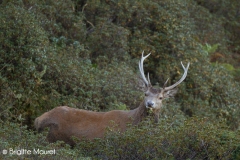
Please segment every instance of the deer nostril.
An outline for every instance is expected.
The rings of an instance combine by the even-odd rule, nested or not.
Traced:
[[[154,106],[154,102],[150,101],[147,102],[147,107],[153,107]]]

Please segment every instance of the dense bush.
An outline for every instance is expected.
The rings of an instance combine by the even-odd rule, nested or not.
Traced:
[[[9,3],[6,6],[2,5],[1,11],[3,15],[1,18],[1,35],[1,84],[2,110],[1,118],[16,118],[20,116],[27,118],[28,122],[32,124],[32,120],[39,114],[58,105],[65,105],[94,110],[114,108],[118,108],[119,105],[124,104],[132,108],[135,107],[140,97],[136,89],[137,76],[134,73],[132,68],[128,63],[130,60],[127,55],[124,62],[120,62],[114,57],[110,61],[105,57],[97,58],[93,64],[89,56],[89,50],[85,48],[81,41],[75,40],[71,38],[63,36],[57,38],[59,33],[53,36],[49,35],[52,31],[45,30],[41,20],[46,11],[38,15],[26,10],[24,6],[20,6]],[[50,23],[47,18],[45,25]],[[41,7],[41,3],[35,7]],[[42,9],[47,6],[42,5]],[[33,11],[35,6],[32,8],[29,6]],[[123,96],[127,94],[132,96]],[[77,33],[81,35],[80,31]]]
[[[185,120],[179,123],[178,120],[179,117],[173,117],[171,118],[161,118],[159,124],[153,124],[147,119],[137,126],[130,126],[129,130],[123,134],[116,133],[111,131],[111,128],[109,128],[104,139],[96,139],[92,141],[79,141],[74,148],[70,149],[70,146],[66,145],[61,142],[50,144],[46,142],[46,133],[34,135],[34,133],[26,130],[26,126],[22,126],[18,124],[10,123],[1,123],[0,137],[0,150],[7,150],[8,154],[0,154],[0,158],[5,159],[22,159],[26,158],[37,159],[89,159],[89,157],[96,159],[238,159],[240,155],[239,146],[240,137],[238,132],[229,131],[225,122],[212,123],[208,118],[202,118],[196,117]],[[20,149],[31,150],[32,152],[39,149],[44,151],[53,150],[55,149],[55,154],[28,154],[18,151],[19,155],[18,155],[16,150],[22,150]],[[15,150],[15,153],[10,152],[11,149]]]
[[[176,121],[174,119],[161,119],[160,124],[153,124],[146,121],[137,127],[133,127],[123,134],[109,132],[106,136],[106,140],[98,139],[92,142],[86,141],[79,142],[77,148],[79,148],[82,155],[89,156],[99,159],[233,159],[239,156],[240,152],[236,150],[239,146],[239,133],[235,132],[229,132],[225,127],[224,122],[213,123],[206,118],[200,118],[194,117],[185,121],[180,125],[175,125]]]
[[[44,67],[47,61],[47,57],[46,55],[48,51],[49,41],[45,31],[39,26],[33,14],[29,14],[29,12],[23,8],[10,3],[9,5],[5,7],[1,6],[1,15],[0,19],[1,27],[1,39],[0,37],[1,45],[1,50],[0,48],[1,55],[0,59],[1,63],[1,75],[0,79],[1,87],[1,106],[5,106],[0,109],[5,114],[2,114],[3,118],[10,117],[9,113],[14,115],[14,116],[22,114],[24,115],[31,115],[34,109],[29,107],[33,105],[39,106],[39,96],[45,94],[43,89],[39,86],[41,83],[41,79],[45,71]],[[7,111],[11,110],[11,112]]]
[[[82,156],[73,150],[70,149],[70,146],[66,145],[61,142],[58,142],[54,144],[50,144],[46,142],[46,135],[40,134],[35,135],[32,131],[26,130],[27,126],[23,126],[19,124],[6,122],[5,123],[1,122],[0,123],[1,127],[0,134],[0,148],[1,152],[0,157],[2,159],[35,159],[35,160],[40,159],[73,159],[78,157],[81,158]],[[43,151],[49,151],[51,150],[55,150],[54,154],[45,154]],[[41,152],[38,153],[38,149],[42,151]],[[27,153],[26,150],[32,151]],[[35,152],[36,150],[36,154],[34,154]]]
[[[239,9],[240,5],[239,1],[235,0],[226,1],[222,0],[195,0],[201,7],[202,5],[204,9],[214,17],[214,21],[216,22],[210,21],[217,27],[218,24],[218,31],[220,30],[225,31],[223,40],[227,41],[227,45],[229,50],[236,52],[239,54],[239,36],[238,36],[240,32],[239,28],[240,22],[239,18],[240,14]],[[212,34],[216,35],[214,32]],[[212,26],[208,27],[211,28],[211,27]]]
[[[239,66],[239,23],[238,2],[233,0],[227,2],[220,0],[207,1],[203,0],[176,0],[172,1],[164,0],[111,1],[107,0],[70,0],[48,1],[25,0],[21,1],[0,1],[0,71],[0,120],[7,123],[1,123],[1,147],[17,147],[19,142],[20,147],[34,147],[35,142],[41,147],[55,145],[44,142],[37,142],[37,139],[44,141],[42,135],[34,135],[32,131],[28,131],[18,123],[26,124],[28,128],[32,128],[33,121],[38,115],[59,105],[67,105],[73,107],[97,111],[105,111],[115,109],[135,109],[142,100],[142,92],[139,86],[138,68],[137,64],[143,50],[152,53],[144,65],[145,71],[150,73],[151,83],[160,88],[168,77],[170,78],[169,85],[177,81],[182,75],[181,60],[184,64],[191,63],[186,80],[179,86],[179,90],[175,99],[166,101],[161,114],[162,120],[160,124],[155,125],[145,122],[139,126],[131,128],[126,134],[116,135],[107,135],[107,140],[97,140],[93,142],[80,142],[75,149],[81,149],[80,153],[74,150],[63,149],[62,144],[56,144],[57,148],[65,150],[56,159],[63,154],[68,155],[74,153],[73,158],[84,156],[107,159],[143,158],[182,159],[235,159],[239,157],[238,133],[240,121]],[[126,157],[120,157],[122,152]],[[3,137],[5,132],[10,134]],[[19,133],[14,137],[12,133]],[[230,11],[225,13],[226,8]]]

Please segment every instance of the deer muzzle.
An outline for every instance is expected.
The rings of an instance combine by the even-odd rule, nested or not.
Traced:
[[[149,108],[155,108],[155,103],[152,101],[147,101],[146,103],[146,107]]]

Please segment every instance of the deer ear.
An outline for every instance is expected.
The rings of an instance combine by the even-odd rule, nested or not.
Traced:
[[[166,99],[167,98],[174,97],[178,90],[179,89],[175,88],[164,92],[164,98]]]

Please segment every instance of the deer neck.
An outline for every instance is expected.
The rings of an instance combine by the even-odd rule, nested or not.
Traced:
[[[132,116],[131,116],[133,120],[133,125],[136,125],[141,122],[144,118],[148,116],[152,116],[154,120],[155,123],[158,123],[159,119],[160,108],[159,110],[155,110],[151,112],[149,111],[144,104],[144,102],[142,102],[139,106],[139,107],[133,110],[132,111]]]
[[[144,104],[144,102],[142,102],[139,106],[139,107],[133,110],[132,109],[133,114],[132,116],[133,120],[133,124],[136,125],[140,122],[147,116],[149,115],[148,110]]]

